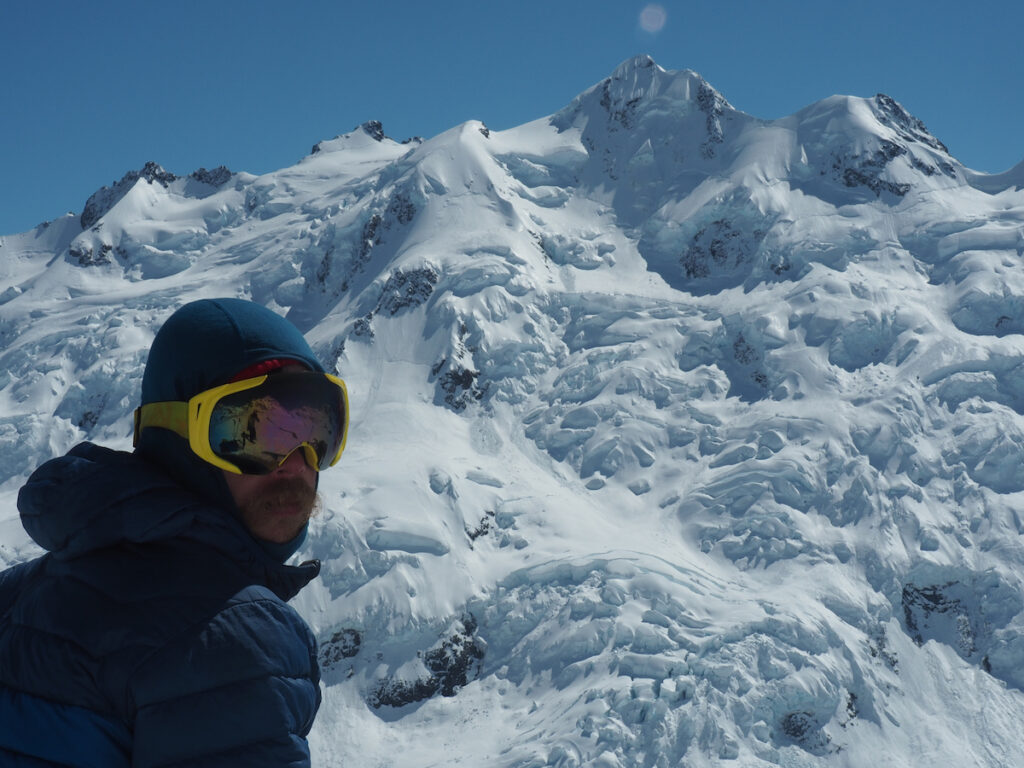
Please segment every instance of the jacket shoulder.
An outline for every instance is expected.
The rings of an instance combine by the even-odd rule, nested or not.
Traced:
[[[237,593],[210,619],[185,629],[147,659],[132,675],[132,692],[137,710],[135,725],[136,761],[144,766],[150,753],[156,762],[185,762],[219,754],[246,755],[245,765],[264,765],[265,755],[291,754],[297,765],[308,759],[306,740],[321,700],[315,638],[298,613],[265,587],[250,586]]]

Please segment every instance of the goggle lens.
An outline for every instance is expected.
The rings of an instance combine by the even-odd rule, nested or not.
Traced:
[[[264,474],[272,471],[298,448],[309,448],[316,457],[315,467],[318,471],[328,468],[337,457],[345,439],[347,412],[344,389],[322,374],[303,372],[282,372],[270,375],[260,385],[223,396],[214,405],[210,415],[209,446],[215,455],[235,465],[245,474]]]

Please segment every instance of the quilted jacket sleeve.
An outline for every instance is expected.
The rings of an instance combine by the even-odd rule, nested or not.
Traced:
[[[321,700],[315,641],[309,629],[293,609],[262,587],[250,587],[235,597],[211,620],[185,631],[147,659],[134,675],[131,686],[136,708],[132,765],[136,768],[225,766],[234,765],[298,768],[311,765],[306,738]]]

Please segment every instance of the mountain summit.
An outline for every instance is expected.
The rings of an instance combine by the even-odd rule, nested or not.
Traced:
[[[599,137],[634,131],[643,135],[643,141],[648,142],[653,135],[660,134],[662,139],[697,138],[700,142],[700,156],[706,159],[713,158],[715,145],[724,142],[723,119],[727,124],[739,117],[746,117],[737,111],[713,88],[694,71],[669,72],[661,68],[649,57],[641,56],[624,63],[605,81],[583,93],[566,108],[552,118],[552,123],[561,128],[575,127],[583,131],[584,136],[596,141]],[[673,130],[663,133],[672,124]]]
[[[3,240],[0,249],[0,494],[0,563],[15,563],[37,552],[15,519],[15,493],[33,467],[84,438],[127,449],[145,356],[154,331],[176,306],[204,295],[243,295],[289,317],[349,386],[354,416],[343,462],[320,481],[324,507],[300,556],[323,560],[323,574],[298,605],[320,638],[325,700],[310,741],[321,765],[582,767],[935,765],[1024,764],[1017,726],[1024,717],[1024,527],[1019,510],[1024,502],[1024,197],[1018,172],[989,177],[968,170],[892,97],[832,96],[776,121],[741,113],[696,73],[667,71],[637,56],[552,115],[503,132],[472,120],[431,138],[397,142],[374,120],[324,142],[294,166],[260,176],[226,171],[181,178],[150,164],[90,198],[85,212]]]

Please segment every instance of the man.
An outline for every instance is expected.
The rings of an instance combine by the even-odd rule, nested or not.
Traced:
[[[144,371],[134,453],[115,452],[86,442],[37,469],[18,496],[24,528],[48,554],[0,573],[0,766],[275,766],[309,766],[307,736],[321,700],[315,641],[308,627],[286,602],[319,573],[319,562],[285,565],[303,541],[316,498],[318,472],[336,462],[344,448],[348,419],[347,395],[342,380],[328,376],[298,330],[270,310],[240,299],[191,302],[172,315],[156,335]]]

